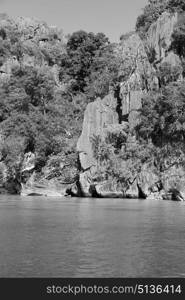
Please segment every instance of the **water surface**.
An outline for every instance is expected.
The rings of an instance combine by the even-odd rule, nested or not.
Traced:
[[[130,200],[114,199],[58,198],[26,197],[4,196],[0,195],[0,277],[185,277],[185,203],[165,201]]]

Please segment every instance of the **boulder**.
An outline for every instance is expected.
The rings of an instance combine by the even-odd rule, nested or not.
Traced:
[[[80,174],[79,179],[79,184],[80,190],[78,191],[78,195],[85,197],[92,197],[91,187],[92,181],[91,171],[89,170],[85,172]]]
[[[101,198],[124,198],[124,193],[121,188],[120,188],[116,182],[112,181],[106,181],[95,185],[95,188],[97,196]]]
[[[147,198],[147,200],[164,200],[165,195],[164,191],[159,191],[161,192],[154,192],[150,194]]]
[[[37,181],[36,175],[37,174],[33,173],[29,180],[24,185],[22,182],[21,186],[21,190],[20,192],[21,196],[40,196],[57,197],[61,197],[66,195],[66,193],[67,185],[63,185],[57,182],[57,180],[45,180],[43,179],[39,181],[38,179]]]
[[[134,199],[138,199],[139,197],[139,191],[137,183],[137,180],[134,180],[133,184],[132,182],[129,188],[128,187],[128,191],[127,189],[125,193],[125,198]]]
[[[137,182],[139,190],[139,197],[141,198],[145,198],[149,197],[152,193],[158,192],[161,188],[161,185],[160,178],[154,166],[148,164],[144,164],[146,165],[143,165],[142,169],[139,175],[138,176]]]

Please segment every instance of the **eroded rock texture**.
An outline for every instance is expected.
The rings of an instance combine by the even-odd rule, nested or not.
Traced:
[[[88,104],[86,110],[85,110],[83,126],[82,133],[78,141],[77,146],[77,150],[79,153],[80,162],[82,170],[86,170],[97,164],[93,156],[92,145],[92,139],[94,135],[98,135],[103,136],[108,126],[114,124],[118,124],[118,115],[116,111],[117,104],[117,100],[115,99],[113,95],[107,95],[103,100],[99,98],[93,102]]]
[[[178,13],[170,14],[172,13],[164,12],[155,23],[153,23],[149,29],[148,34],[148,43],[151,48],[155,50],[156,56],[156,61],[160,61],[165,58],[168,54],[170,50],[171,44],[171,39],[174,29],[175,26],[178,20]]]

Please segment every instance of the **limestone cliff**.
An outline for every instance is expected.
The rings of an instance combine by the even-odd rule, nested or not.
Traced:
[[[179,17],[179,13],[171,13],[165,12],[159,18],[149,29],[146,39],[142,40],[135,31],[122,38],[120,44],[116,46],[116,52],[121,58],[118,82],[109,94],[102,99],[98,98],[93,102],[83,101],[88,103],[84,113],[84,117],[81,135],[78,140],[76,149],[78,154],[78,168],[74,163],[77,157],[69,157],[72,153],[66,149],[65,154],[55,156],[54,152],[48,155],[46,164],[38,173],[36,169],[36,154],[29,149],[24,155],[19,181],[17,185],[22,188],[22,195],[37,195],[60,196],[67,194],[76,196],[93,197],[150,198],[154,196],[160,199],[165,198],[166,194],[171,193],[171,198],[178,200],[185,198],[184,185],[184,173],[180,168],[171,170],[174,176],[170,179],[169,172],[161,175],[153,163],[145,163],[141,166],[130,171],[130,166],[132,159],[123,158],[116,161],[117,157],[110,152],[112,160],[110,164],[114,164],[114,174],[103,173],[107,164],[100,161],[99,154],[95,157],[93,141],[95,137],[99,137],[105,148],[107,135],[124,139],[117,147],[121,152],[124,148],[131,151],[138,146],[135,134],[135,126],[139,123],[143,97],[149,92],[160,89],[160,80],[158,76],[158,71],[162,64],[166,63],[177,68],[182,76],[182,63],[180,57],[172,51],[172,35]],[[0,27],[6,28],[7,33],[10,31],[20,35],[21,53],[5,53],[0,66],[0,81],[8,81],[12,74],[12,70],[17,67],[38,67],[51,72],[55,82],[55,91],[64,89],[70,93],[69,86],[64,82],[60,82],[59,77],[60,64],[52,60],[57,44],[57,57],[65,53],[63,34],[55,28],[47,26],[44,22],[23,18],[11,19],[5,16],[0,16]],[[1,149],[3,142],[3,135],[0,134],[0,187],[4,188],[6,180],[7,167],[2,160]],[[78,117],[79,107],[76,105],[74,115],[77,126],[81,125]],[[65,103],[67,108],[74,99],[71,95],[72,100],[61,98],[60,101]],[[122,178],[128,177],[126,184],[118,180],[120,174],[115,171],[120,171]],[[65,144],[69,143],[71,134],[65,130],[69,138]],[[9,182],[9,187],[13,186],[12,182]],[[180,75],[177,80],[181,79]]]
[[[78,141],[77,147],[81,168],[78,184],[73,190],[73,194],[83,196],[89,197],[93,196],[97,197],[107,197],[136,198],[140,197],[147,198],[164,199],[168,193],[171,193],[171,199],[181,201],[184,197],[183,180],[182,172],[178,171],[180,175],[178,175],[178,183],[173,179],[173,185],[169,178],[169,173],[161,177],[154,164],[144,164],[140,170],[130,182],[130,186],[125,190],[120,186],[116,180],[94,180],[97,169],[97,161],[93,156],[92,143],[91,138],[95,135],[104,136],[106,128],[113,123],[116,126],[127,124],[130,133],[134,134],[133,128],[138,124],[140,112],[139,111],[142,106],[142,99],[149,91],[158,89],[160,83],[157,74],[157,69],[161,64],[165,62],[177,67],[181,70],[182,66],[180,58],[171,50],[172,35],[178,19],[178,14],[163,13],[160,17],[149,29],[147,40],[142,41],[137,33],[132,33],[122,40],[118,48],[118,52],[121,53],[123,64],[120,69],[120,75],[125,74],[119,87],[119,91],[114,97],[110,95],[102,99],[98,99],[94,102],[88,105],[85,112],[82,133]],[[152,60],[149,56],[148,49],[153,49],[155,54]],[[127,171],[127,166],[123,164],[126,173]],[[172,190],[169,189],[173,186]]]

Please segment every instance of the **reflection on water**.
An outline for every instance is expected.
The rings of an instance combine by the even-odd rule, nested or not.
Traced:
[[[53,199],[34,197],[24,198],[9,196],[0,196],[0,277],[177,277],[185,276],[185,204],[165,201],[154,201],[111,199],[95,199],[69,198]]]

